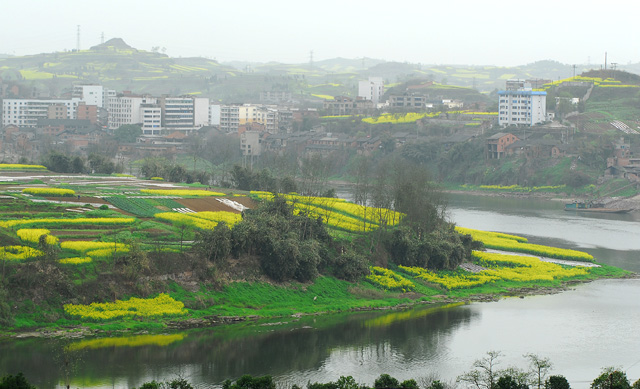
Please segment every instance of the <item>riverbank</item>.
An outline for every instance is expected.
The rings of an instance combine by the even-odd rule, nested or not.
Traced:
[[[0,338],[22,339],[27,338],[52,338],[75,339],[87,337],[96,337],[149,334],[158,334],[170,331],[211,328],[236,324],[267,325],[276,321],[298,319],[304,316],[328,315],[337,313],[370,311],[401,310],[420,306],[486,302],[492,302],[511,297],[524,298],[530,296],[556,294],[569,290],[578,285],[605,278],[613,279],[638,278],[637,274],[629,272],[609,266],[604,265],[594,269],[586,276],[566,280],[537,282],[507,282],[503,281],[472,288],[448,291],[438,288],[432,288],[428,296],[417,292],[395,293],[373,290],[369,283],[341,284],[351,296],[346,300],[337,296],[337,302],[332,307],[325,304],[316,306],[314,303],[336,293],[331,287],[337,280],[324,281],[325,277],[313,285],[298,285],[276,286],[272,289],[273,295],[265,298],[276,300],[282,297],[282,289],[286,288],[302,295],[307,303],[289,307],[286,313],[278,314],[274,313],[282,310],[277,303],[272,303],[272,307],[261,307],[266,314],[250,314],[257,309],[247,302],[246,314],[228,316],[224,315],[210,315],[204,310],[190,310],[188,318],[170,317],[153,320],[134,319],[72,324],[67,320],[61,325],[54,324],[43,328],[33,328],[21,330],[6,330],[0,334]],[[265,291],[264,284],[255,284],[255,288]],[[324,288],[313,288],[319,284],[324,284]],[[368,293],[376,298],[364,298]]]
[[[549,192],[502,192],[478,190],[454,190],[444,189],[443,193],[491,197],[495,197],[531,199],[542,199],[564,203],[570,203],[576,201],[588,201],[593,198],[586,196],[576,196],[572,197],[565,194],[561,194]],[[640,195],[633,195],[635,196],[622,198],[616,197],[603,197],[597,200],[603,203],[606,208],[617,209],[628,209],[632,212],[640,212]]]

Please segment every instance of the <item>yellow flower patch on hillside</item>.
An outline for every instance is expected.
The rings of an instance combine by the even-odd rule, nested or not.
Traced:
[[[92,320],[99,321],[127,317],[157,317],[179,315],[183,315],[187,313],[183,303],[175,300],[167,294],[161,294],[154,298],[150,299],[132,298],[128,300],[117,300],[113,303],[93,303],[89,305],[80,305],[68,304],[64,305],[64,310],[67,315],[85,320]]]

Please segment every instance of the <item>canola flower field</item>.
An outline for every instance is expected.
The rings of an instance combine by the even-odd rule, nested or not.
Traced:
[[[368,207],[348,202],[344,199],[308,196],[302,196],[295,194],[288,194],[283,195],[288,203],[294,206],[295,212],[305,214],[315,219],[320,217],[329,228],[354,233],[368,232],[384,226],[394,226],[398,224],[404,215],[398,212],[384,208]],[[271,199],[274,195],[269,192],[252,191],[251,195],[261,199]]]
[[[26,246],[2,246],[0,249],[0,260],[13,261],[22,261],[28,259],[40,257],[44,256],[44,253],[42,251]]]
[[[70,258],[65,258],[58,260],[59,263],[64,264],[68,264],[75,265],[84,264],[92,262],[92,258],[90,257],[72,257]]]
[[[70,197],[75,195],[75,191],[70,189],[54,188],[24,188],[21,193],[39,196],[63,197]]]
[[[185,214],[173,212],[156,213],[154,216],[159,219],[170,222],[177,226],[186,226],[201,229],[212,229],[216,227],[219,222],[224,222],[231,228],[236,223],[241,220],[242,216],[236,213],[221,211],[216,212],[205,211],[199,212]]]
[[[638,88],[638,85],[624,85],[621,81],[610,78],[603,79],[596,77],[575,76],[568,78],[551,82],[543,85],[543,90],[547,90],[554,86],[560,85],[565,82],[580,82],[593,83],[597,87],[603,87],[632,88]]]
[[[448,290],[470,288],[501,280],[522,282],[562,280],[588,274],[590,269],[583,267],[567,268],[557,264],[542,261],[534,257],[473,251],[474,262],[487,268],[477,273],[473,273],[461,270],[450,272],[434,272],[424,268],[399,266],[402,271],[424,281],[440,285]]]
[[[485,247],[505,251],[525,253],[560,259],[580,261],[593,262],[594,260],[593,256],[587,253],[575,250],[558,248],[528,243],[525,238],[515,236],[506,234],[483,231],[475,230],[466,228],[456,227],[456,231],[463,234],[468,234],[472,236],[474,240],[481,241]]]
[[[389,269],[374,266],[370,268],[371,274],[365,277],[367,280],[373,284],[381,287],[384,289],[391,291],[406,292],[412,291],[415,287],[414,283]]]
[[[125,317],[151,317],[174,316],[184,315],[188,312],[184,307],[183,303],[174,299],[167,294],[163,293],[152,299],[143,299],[133,297],[125,301],[121,300],[117,300],[113,303],[94,303],[87,305],[80,305],[68,304],[64,305],[64,310],[67,315],[85,320],[98,321],[108,320]]]
[[[39,240],[42,235],[46,235],[45,242],[49,245],[54,245],[58,243],[58,238],[54,236],[50,235],[50,231],[47,229],[19,229],[16,233],[21,240],[26,242],[35,243],[39,243]]]
[[[0,227],[8,228],[37,225],[39,227],[49,226],[54,227],[58,227],[64,225],[104,225],[108,226],[132,224],[135,222],[135,218],[104,217],[106,218],[87,218],[80,217],[76,218],[44,218],[22,219],[17,219],[2,221],[0,221]]]
[[[0,170],[19,171],[45,171],[48,169],[44,166],[40,165],[16,164],[0,164]]]

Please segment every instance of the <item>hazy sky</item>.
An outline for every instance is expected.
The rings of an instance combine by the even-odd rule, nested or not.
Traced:
[[[83,50],[100,43],[101,33],[107,39],[119,37],[135,48],[149,50],[154,46],[164,47],[170,56],[202,56],[224,61],[241,61],[301,63],[309,62],[311,50],[315,61],[336,57],[353,58],[366,57],[426,64],[519,65],[545,59],[556,60],[566,64],[601,64],[607,51],[609,61],[621,64],[640,62],[640,51],[636,46],[640,33],[639,13],[640,2],[633,0],[542,0],[530,1],[482,0],[417,1],[291,0],[183,0],[179,1],[117,0],[24,0],[2,2],[0,26],[0,53],[23,55],[75,49],[77,24],[81,32],[80,46]]]

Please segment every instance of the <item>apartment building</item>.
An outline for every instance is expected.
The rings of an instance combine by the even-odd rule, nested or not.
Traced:
[[[210,126],[220,126],[221,120],[221,106],[218,104],[211,104],[209,107],[209,122],[208,122]]]
[[[141,124],[142,134],[148,136],[161,135],[162,125],[162,109],[159,104],[149,103],[144,103],[140,105],[142,123]]]
[[[532,90],[530,84],[521,80],[507,80],[506,89],[498,92],[499,100],[499,124],[502,126],[514,125],[519,126],[532,126],[547,120],[546,109],[546,92]]]
[[[57,99],[4,99],[2,105],[2,126],[15,125],[21,127],[33,127],[37,125],[38,119],[76,119],[76,109],[80,101],[79,99],[71,99],[67,100]]]
[[[369,100],[359,97],[355,100],[349,97],[343,96],[337,96],[332,100],[324,100],[323,104],[323,108],[326,112],[327,115],[347,115],[362,114],[375,108],[375,105],[372,100]]]
[[[220,130],[226,132],[237,132],[239,125],[239,105],[222,105],[220,109]]]
[[[240,135],[241,143],[241,148],[243,156],[261,156],[261,146],[262,140],[260,131],[245,131]]]
[[[108,105],[108,97],[107,90],[101,85],[90,84],[90,85],[77,84],[73,86],[72,97],[79,99],[84,102],[88,105],[94,105],[100,108],[106,108]]]
[[[391,95],[389,98],[389,106],[393,108],[425,108],[427,103],[426,96],[420,95]]]
[[[280,103],[291,102],[293,98],[292,93],[287,91],[264,91],[260,93],[260,101],[268,103]]]
[[[367,81],[359,81],[358,96],[363,99],[373,101],[374,106],[378,104],[384,94],[384,83],[382,77],[369,77]]]
[[[245,125],[245,124],[257,122],[258,117],[259,107],[255,105],[247,104],[242,105],[238,106],[238,113],[239,125]]]
[[[142,122],[141,109],[142,104],[157,104],[157,99],[149,97],[135,96],[116,96],[110,98],[108,102],[108,128],[113,131],[123,125],[134,124],[139,124]]]
[[[76,119],[81,120],[88,120],[92,124],[96,124],[98,121],[98,106],[94,105],[90,105],[82,101],[78,105],[76,111]]]

